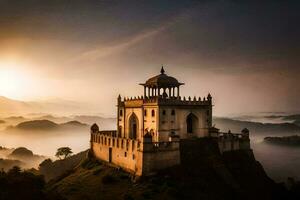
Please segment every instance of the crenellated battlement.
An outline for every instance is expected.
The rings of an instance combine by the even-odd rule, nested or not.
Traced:
[[[216,138],[217,136],[220,152],[222,153],[226,151],[232,151],[236,150],[243,149],[247,150],[250,149],[250,144],[249,131],[244,132],[245,128],[241,133],[232,133],[231,131],[225,132],[221,132],[217,133]]]
[[[177,150],[179,149],[179,139],[177,140],[170,139],[170,141],[166,142],[155,142],[144,140],[142,142],[137,140],[119,137],[117,135],[117,131],[99,131],[97,132],[92,132],[91,135],[91,143],[95,143],[100,144],[107,147],[118,148],[125,150],[123,151],[128,151],[132,152],[136,150],[139,151],[145,151],[149,152],[156,151],[166,151],[174,149]]]
[[[212,103],[212,98],[210,94],[207,95],[209,96],[203,98],[194,96],[195,97],[180,97],[182,96],[175,97],[153,96],[149,97],[145,96],[125,97],[123,99],[120,95],[118,101],[119,105],[140,105],[149,103],[153,103],[161,105],[211,105]]]

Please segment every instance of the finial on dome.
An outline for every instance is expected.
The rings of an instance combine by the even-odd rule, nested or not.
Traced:
[[[160,74],[164,74],[165,72],[164,67],[163,69],[163,65],[160,72],[162,73]]]

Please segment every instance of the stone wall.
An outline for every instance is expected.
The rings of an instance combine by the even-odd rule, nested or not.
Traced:
[[[96,133],[91,133],[91,148],[94,155],[97,158],[116,165],[122,168],[127,171],[139,176],[144,175],[148,175],[153,173],[158,170],[180,164],[179,139],[174,139],[174,141],[164,142],[152,142],[151,143],[152,139],[146,141],[141,142],[134,140],[104,135],[100,132]]]
[[[242,149],[245,150],[250,150],[250,141],[249,136],[244,135],[242,134],[224,133],[219,133],[218,137],[217,137],[219,148],[221,153],[229,151],[233,151]]]

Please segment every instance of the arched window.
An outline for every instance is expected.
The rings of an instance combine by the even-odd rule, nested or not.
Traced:
[[[163,110],[162,113],[162,115],[166,115],[166,110]]]
[[[123,116],[123,110],[120,110],[119,113],[120,116]]]
[[[155,110],[152,110],[151,115],[153,118],[155,115]]]
[[[137,138],[138,130],[138,121],[137,117],[134,113],[130,116],[129,121],[129,129],[130,127],[129,138],[131,139],[135,139]]]
[[[147,110],[144,110],[144,116],[147,116]]]
[[[175,111],[174,109],[171,111],[171,115],[175,115]]]
[[[187,129],[187,133],[193,134],[191,133],[196,133],[198,126],[198,119],[194,114],[190,113],[187,117],[186,119]]]

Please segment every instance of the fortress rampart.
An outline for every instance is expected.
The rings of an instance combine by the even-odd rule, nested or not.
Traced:
[[[157,170],[180,164],[179,138],[170,138],[170,141],[166,142],[152,142],[152,138],[143,137],[143,141],[117,137],[117,131],[99,131],[95,132],[91,132],[91,149],[95,157],[121,167],[127,171],[139,176],[144,175],[148,175],[153,173]]]

